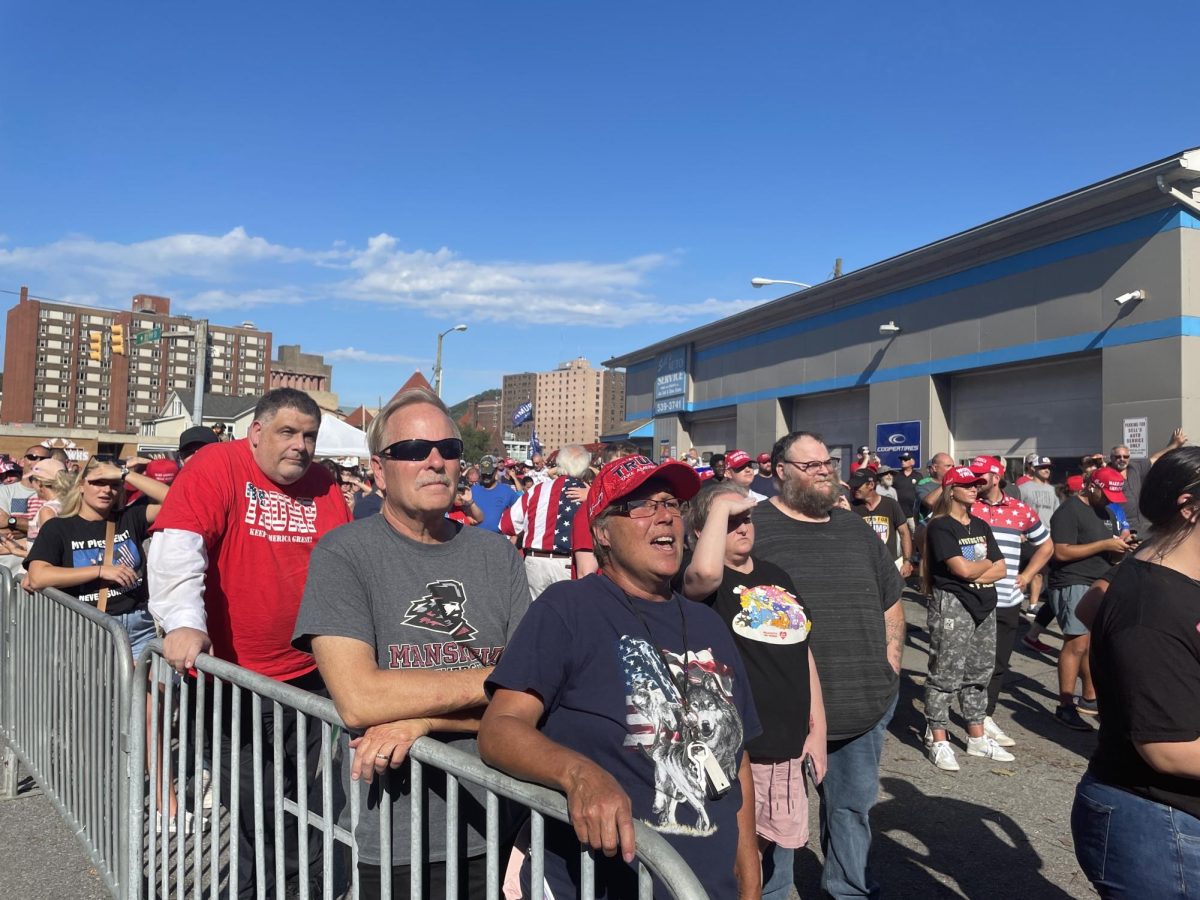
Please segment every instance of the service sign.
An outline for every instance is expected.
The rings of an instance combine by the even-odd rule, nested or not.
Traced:
[[[1123,443],[1128,448],[1131,459],[1145,459],[1149,458],[1148,447],[1148,417],[1128,418],[1123,420]]]
[[[656,375],[654,389],[654,400],[671,397],[686,397],[688,388],[687,363],[687,347],[680,347],[659,355],[656,360]]]
[[[876,424],[875,452],[879,456],[881,463],[892,468],[900,468],[900,454],[907,452],[913,456],[916,468],[922,465],[921,438],[921,421],[912,421]]]

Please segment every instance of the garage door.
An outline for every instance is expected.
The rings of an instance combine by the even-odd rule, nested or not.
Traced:
[[[691,444],[699,453],[702,459],[706,459],[706,454],[723,453],[736,446],[736,416],[689,422],[688,427]]]
[[[855,458],[855,452],[858,447],[869,442],[869,389],[862,388],[798,397],[793,400],[792,429],[814,432],[822,435],[831,454],[842,458],[843,477],[848,476],[850,462]]]
[[[1098,353],[1055,362],[1002,368],[955,376],[952,380],[951,409],[951,429],[954,439],[954,456],[961,460],[985,453],[1017,458],[1034,451],[1050,457],[1076,457],[1102,448],[1101,421],[1101,360]]]

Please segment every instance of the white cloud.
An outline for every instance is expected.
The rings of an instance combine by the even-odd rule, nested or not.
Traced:
[[[322,355],[328,361],[340,361],[366,363],[409,364],[421,365],[427,363],[427,359],[411,356],[373,352],[352,347],[324,351]]]
[[[701,302],[665,304],[654,299],[649,279],[678,261],[676,253],[652,253],[615,261],[566,260],[545,262],[468,260],[446,247],[435,250],[405,249],[396,237],[381,232],[358,247],[337,240],[327,249],[315,251],[274,243],[239,226],[222,235],[178,234],[125,244],[75,235],[38,247],[0,246],[0,272],[15,272],[24,283],[53,283],[56,298],[92,305],[123,305],[133,293],[158,293],[173,297],[180,309],[197,312],[243,310],[255,307],[347,301],[516,325],[549,325],[615,328],[721,317],[756,305],[755,301],[707,299]]]

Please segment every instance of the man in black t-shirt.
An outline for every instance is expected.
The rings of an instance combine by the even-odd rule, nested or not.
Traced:
[[[850,476],[848,483],[852,493],[851,509],[869,524],[886,546],[891,557],[895,561],[902,578],[908,578],[912,573],[913,541],[906,517],[899,503],[878,493],[875,474],[868,468],[861,468]]]
[[[1063,646],[1058,659],[1059,693],[1060,701],[1055,716],[1063,725],[1078,730],[1092,730],[1080,716],[1080,712],[1095,716],[1097,709],[1088,656],[1089,632],[1076,614],[1077,605],[1093,582],[1104,575],[1112,565],[1128,551],[1131,545],[1119,536],[1119,530],[1114,518],[1107,509],[1107,499],[1100,484],[1089,478],[1079,493],[1063,502],[1051,519],[1050,526],[1055,548],[1050,569],[1050,597],[1063,634]],[[1079,705],[1074,702],[1076,679],[1083,679]]]
[[[840,462],[832,457],[820,436],[798,430],[780,439],[772,450],[772,471],[781,492],[754,510],[756,557],[776,564],[790,575],[815,624],[810,647],[821,676],[829,734],[827,775],[821,786],[821,843],[825,861],[821,888],[835,897],[877,896],[879,889],[867,866],[871,841],[869,812],[877,797],[880,760],[886,728],[895,710],[905,630],[904,612],[900,600],[904,583],[881,541],[854,513],[832,507],[840,494]]]
[[[917,485],[921,479],[921,474],[916,468],[916,461],[911,453],[905,452],[899,457],[900,463],[900,470],[893,470],[893,486],[897,494],[897,499],[909,522],[910,532],[913,528],[917,501]]]

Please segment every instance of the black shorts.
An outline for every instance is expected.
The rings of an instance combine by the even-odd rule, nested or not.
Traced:
[[[1028,541],[1022,541],[1020,553],[1020,561],[1019,566],[1022,571],[1027,567],[1035,552],[1035,546]]]

